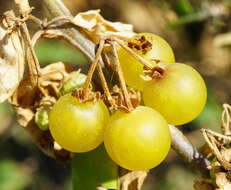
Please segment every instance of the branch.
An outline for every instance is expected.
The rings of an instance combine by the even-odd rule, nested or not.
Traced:
[[[181,157],[182,157],[184,161],[197,171],[198,171],[205,177],[209,175],[209,171],[207,168],[210,164],[210,162],[200,154],[197,150],[191,143],[184,135],[181,131],[176,128],[175,126],[169,125],[170,130],[171,134],[172,142],[172,147],[175,152]]]
[[[195,170],[200,172],[203,176],[207,176],[209,175],[209,171],[207,168],[208,164],[209,166],[209,161],[200,154],[197,150],[189,141],[183,134],[183,133],[176,128],[176,127],[169,125],[171,133],[172,139],[172,147],[175,152],[181,157],[182,157],[184,161],[195,169]],[[94,52],[95,44],[87,38],[76,28],[69,28],[67,29],[62,29],[62,33],[66,35],[69,39],[73,39],[72,40],[68,40],[71,44],[78,48],[82,53],[84,53],[89,60],[93,61],[95,56]],[[50,18],[56,17],[59,16],[72,16],[61,0],[42,0],[42,2],[47,12],[46,14],[49,14]]]
[[[95,44],[83,35],[80,30],[77,30],[77,29],[73,27],[74,28],[69,27],[71,28],[61,29],[59,27],[58,31],[62,33],[62,37],[84,54],[89,60],[91,62],[94,60],[95,56]],[[62,16],[72,17],[71,13],[69,11],[63,3],[62,0],[42,0],[42,5],[46,15],[50,19],[55,17]]]

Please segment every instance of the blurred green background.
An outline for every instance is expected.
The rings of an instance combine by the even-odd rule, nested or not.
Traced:
[[[201,128],[208,128],[220,132],[222,104],[231,102],[231,81],[230,77],[231,71],[231,51],[230,47],[231,43],[231,16],[230,12],[231,4],[231,0],[168,0],[68,0],[64,0],[66,5],[74,15],[81,11],[93,9],[101,9],[101,14],[107,19],[113,21],[119,21],[132,24],[136,32],[151,32],[159,35],[166,39],[174,50],[177,62],[182,62],[191,65],[199,71],[203,76],[206,82],[208,89],[208,101],[204,110],[196,120],[180,128],[196,147],[200,148],[203,144],[203,140],[199,130]],[[17,123],[14,112],[8,102],[0,104],[0,190],[67,190],[71,190],[71,169],[70,164],[57,162],[41,153],[39,149],[33,144],[24,131]],[[199,176],[194,172],[177,156],[175,152],[171,151],[164,163],[151,171],[143,186],[143,190],[193,190],[193,180]],[[41,39],[36,46],[36,52],[42,66],[57,61],[67,61],[77,68],[88,62],[83,55],[63,41],[49,40]],[[13,1],[6,1],[0,0],[0,9],[1,15],[4,11],[15,8]],[[29,2],[35,7],[34,14],[43,19],[40,1],[34,0]],[[35,26],[31,24],[30,29],[32,33],[36,30]]]

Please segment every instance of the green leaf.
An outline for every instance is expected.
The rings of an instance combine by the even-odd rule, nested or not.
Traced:
[[[106,152],[106,151],[103,144],[96,149],[92,151],[85,153],[79,153],[75,154],[72,163],[72,170],[73,182],[74,190],[95,190],[97,186],[101,185],[102,186],[108,189],[118,189],[118,167],[110,158]]]
[[[175,8],[177,13],[181,15],[185,15],[190,14],[194,12],[194,8],[192,6],[190,1],[188,0],[177,0],[175,4]]]
[[[3,190],[21,190],[26,189],[27,185],[29,184],[31,179],[30,178],[23,170],[24,168],[22,164],[21,166],[16,162],[12,160],[0,160],[0,189]]]
[[[77,50],[64,41],[60,40],[52,40],[44,39],[40,41],[39,41],[37,45],[35,47],[36,54],[39,60],[41,65],[42,65],[54,62],[61,61],[67,62],[73,65],[77,65],[79,66],[87,63],[87,60],[82,53]]]
[[[166,27],[171,28],[175,28],[183,26],[189,24],[196,22],[201,22],[209,18],[210,15],[205,12],[194,12],[196,13],[189,14],[181,17],[175,21],[170,22],[166,24]]]

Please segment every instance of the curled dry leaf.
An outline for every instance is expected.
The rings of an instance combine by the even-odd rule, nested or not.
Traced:
[[[115,85],[112,90],[111,95],[113,97],[114,101],[114,105],[111,105],[110,101],[109,103],[107,97],[106,98],[104,94],[103,97],[104,101],[109,108],[110,110],[119,109],[117,108],[124,110],[126,112],[128,111],[126,107],[126,105],[124,97],[122,93],[121,87],[120,89],[117,85]],[[128,95],[130,99],[132,105],[135,109],[140,103],[141,99],[141,95],[139,91],[136,91],[131,88],[129,89],[128,90]]]
[[[212,184],[211,180],[195,180],[194,183],[194,189],[197,190],[214,190],[213,184]]]
[[[39,79],[39,85],[41,89],[43,94],[46,96],[55,96],[57,99],[60,95],[60,93],[59,91],[61,87],[63,82],[64,82],[65,78],[67,78],[69,74],[70,73],[74,70],[72,68],[69,64],[62,62],[56,62],[58,63],[54,63],[47,66],[41,70],[41,76]]]
[[[120,175],[120,182],[121,190],[141,190],[141,188],[146,177],[147,177],[148,171],[129,171],[125,169],[121,168]]]
[[[61,62],[56,62],[58,63],[53,63],[45,67],[40,70],[40,76],[29,73],[26,78],[21,82],[19,87],[10,100],[11,104],[14,106],[19,124],[27,131],[31,138],[34,143],[47,155],[61,161],[65,161],[70,160],[70,153],[63,149],[55,149],[55,144],[53,139],[49,131],[41,131],[36,125],[34,121],[34,117],[36,110],[39,106],[43,106],[42,102],[45,100],[53,104],[55,99],[57,99],[59,95],[59,89],[61,86],[63,81],[68,75],[72,70],[72,68],[69,64]],[[37,80],[37,83],[33,82]]]
[[[29,4],[28,0],[15,0],[16,5],[20,8],[19,9],[20,14],[25,15],[29,14],[30,13],[32,9]]]
[[[23,76],[24,68],[24,46],[19,28],[15,27],[14,26],[14,22],[6,16],[10,16],[14,17],[14,15],[13,11],[9,11],[4,13],[4,15],[1,20],[0,27],[0,103],[1,103],[10,97],[14,92],[18,86]]]
[[[15,107],[18,119],[19,124],[25,127],[27,126],[29,122],[33,119],[33,114],[37,105],[40,105],[40,101],[44,99],[44,96],[49,98],[50,96],[51,102],[53,102],[53,98],[57,99],[59,96],[59,88],[61,87],[62,83],[64,80],[72,70],[72,68],[69,64],[61,62],[57,62],[49,65],[41,69],[41,76],[37,78],[38,82],[39,83],[35,84],[34,83],[32,77],[36,77],[33,75],[28,75],[20,84],[20,85],[17,90],[11,98],[10,100],[11,104]]]
[[[101,35],[102,36],[115,36],[123,38],[129,38],[133,36],[134,34],[133,30],[133,26],[129,24],[125,24],[118,22],[111,22],[104,19],[100,14],[100,10],[91,10],[89,11],[80,13],[75,16],[73,20],[73,24],[77,26],[82,28],[90,37],[94,42],[98,42]]]
[[[217,184],[218,188],[215,189],[217,190],[227,190],[231,189],[231,184],[229,180],[227,178],[227,174],[224,172],[220,172],[215,174],[216,178],[216,186]]]
[[[208,129],[201,129],[201,131],[206,142],[206,146],[204,146],[204,152],[212,161],[208,168],[210,171],[210,176],[213,183],[211,183],[211,184],[215,190],[227,190],[231,189],[231,155],[231,151],[230,146],[231,142],[230,131],[230,105],[226,104],[223,105],[222,119],[222,123],[221,128],[222,134],[213,131]],[[194,186],[196,190],[203,189],[201,185],[205,186],[204,182],[208,183],[205,179],[200,181],[195,182]]]

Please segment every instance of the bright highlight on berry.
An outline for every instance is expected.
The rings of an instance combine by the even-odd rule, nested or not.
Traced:
[[[107,108],[101,99],[100,101],[92,102],[80,103],[77,98],[73,97],[70,93],[66,95],[61,97],[56,103],[50,113],[49,121],[50,127],[50,131],[53,137],[58,144],[67,150],[74,152],[86,152],[94,149],[98,146],[103,142],[103,134],[105,125],[109,117],[109,114]]]
[[[170,132],[167,123],[163,117],[157,112],[153,109],[148,107],[140,106],[128,114],[122,111],[116,111],[110,118],[105,130],[104,137],[104,141],[106,149],[112,160],[122,167],[131,170],[141,171],[150,169],[156,166],[162,162],[166,156],[170,148],[171,140]]]
[[[172,49],[166,41],[162,38],[156,35],[149,33],[141,33],[136,35],[135,35],[133,39],[131,41],[137,38],[141,41],[140,43],[141,47],[137,46],[131,47],[134,52],[149,61],[152,60],[159,60],[165,63],[174,63],[175,59],[174,54]],[[131,87],[142,91],[144,86],[145,81],[140,77],[140,75],[144,75],[143,69],[143,65],[125,50],[121,47],[118,52],[119,59],[124,75],[125,80],[127,85],[131,86]],[[140,39],[142,35],[144,38]],[[146,44],[145,42],[144,40],[146,40]]]
[[[206,87],[204,81],[198,72],[191,67],[185,64],[176,63],[174,64],[166,64],[164,71],[161,78],[154,79],[151,81],[146,83],[143,93],[143,98],[145,105],[153,108],[162,114],[169,124],[176,125],[181,125],[189,122],[196,118],[200,113],[203,109],[205,105],[207,96],[207,92]]]

